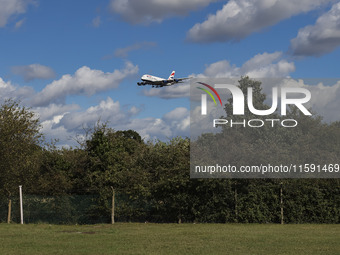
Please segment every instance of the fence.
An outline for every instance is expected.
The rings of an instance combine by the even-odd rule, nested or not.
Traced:
[[[110,223],[111,219],[111,210],[110,198],[104,201],[100,199],[99,195],[75,195],[53,196],[27,195],[23,195],[24,223],[38,223],[61,224],[87,224]],[[130,202],[123,196],[118,194],[117,196],[116,203],[117,209],[115,214],[117,219],[123,221],[128,221],[138,208]],[[19,198],[12,198],[11,222],[20,223],[20,211]],[[3,198],[0,201],[0,222],[7,222],[8,208],[8,200]]]
[[[140,196],[135,197],[124,194],[116,193],[115,206],[115,220],[119,222],[178,222],[192,222],[223,223],[228,222],[251,223],[280,223],[283,215],[284,223],[340,223],[340,188],[338,180],[303,181],[285,181],[283,186],[277,182],[240,180],[233,182],[225,181],[215,182],[202,180],[191,182],[191,189],[179,191],[174,193],[165,192],[152,194],[147,197]],[[106,195],[92,194],[81,195],[77,194],[70,195],[50,196],[23,194],[24,223],[73,224],[94,224],[111,222],[112,192]],[[11,222],[20,223],[20,215],[19,194],[12,198],[12,205]],[[8,199],[0,195],[0,222],[7,222],[8,208]]]

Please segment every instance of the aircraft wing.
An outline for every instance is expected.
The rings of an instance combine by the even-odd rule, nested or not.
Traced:
[[[184,80],[191,79],[188,77],[184,78],[177,78],[173,79],[177,82],[180,82]]]

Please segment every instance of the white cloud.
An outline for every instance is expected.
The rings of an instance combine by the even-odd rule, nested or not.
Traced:
[[[1,97],[0,101],[3,101],[7,99],[13,99],[19,101],[26,101],[24,100],[34,95],[34,91],[33,88],[25,86],[23,87],[19,87],[14,85],[9,81],[5,82],[0,76],[0,93]]]
[[[328,12],[324,14],[319,17],[314,25],[307,26],[299,30],[297,37],[291,40],[291,48],[294,55],[301,56],[319,56],[328,53],[332,51],[340,45],[340,3],[336,3]]]
[[[217,0],[147,0],[143,1],[137,0],[111,0],[109,6],[112,12],[119,14],[123,19],[130,23],[134,24],[141,23],[148,24],[154,22],[160,22],[164,19],[171,16],[181,16],[185,15],[189,12],[203,7]]]
[[[48,85],[40,92],[33,98],[31,104],[34,106],[40,106],[47,105],[51,103],[59,103],[64,101],[67,95],[87,95],[89,96],[101,91],[104,91],[110,89],[117,88],[122,81],[124,79],[133,75],[137,74],[138,70],[138,66],[134,66],[131,62],[126,62],[124,69],[106,73],[100,70],[95,70],[85,66],[82,67],[77,70],[74,75],[64,75],[58,80],[54,81]]]
[[[225,77],[238,77],[243,75],[247,75],[252,78],[277,77],[284,77],[289,76],[290,73],[295,71],[295,66],[293,62],[289,62],[286,60],[282,59],[282,52],[267,53],[265,53],[256,55],[252,58],[244,63],[240,68],[234,65],[230,65],[228,61],[224,60],[216,62],[208,66],[204,72],[203,77],[212,77],[216,78]]]
[[[150,117],[149,118],[139,119],[134,119],[125,127],[128,129],[136,130],[141,136],[143,139],[147,140],[164,139],[171,138],[172,134],[170,127],[165,123],[163,119]]]
[[[43,131],[48,139],[57,138],[63,144],[75,145],[74,138],[84,133],[84,128],[93,128],[98,121],[109,123],[107,124],[116,130],[126,130],[131,129],[136,130],[145,140],[156,139],[165,139],[177,136],[189,136],[189,129],[190,125],[189,114],[189,110],[183,107],[176,108],[172,111],[166,114],[161,118],[156,118],[152,117],[146,118],[134,118],[142,110],[134,106],[128,107],[121,106],[120,102],[112,100],[109,96],[106,100],[102,100],[98,105],[92,106],[84,110],[80,110],[78,105],[50,105],[46,107],[39,107],[34,109],[42,119]]]
[[[0,89],[3,90],[10,90],[10,91],[14,90],[14,86],[12,85],[10,81],[6,82],[0,77]]]
[[[121,109],[120,103],[117,101],[113,101],[109,96],[106,100],[102,100],[98,105],[90,107],[85,111],[81,112],[75,112],[66,113],[63,117],[59,122],[57,126],[63,125],[67,130],[80,130],[84,127],[93,127],[99,120],[103,122],[109,121],[111,125],[115,126],[118,125],[124,125],[135,112],[134,108],[132,111],[126,110]]]
[[[189,137],[190,127],[190,115],[189,110],[183,107],[179,107],[166,114],[161,118],[155,118],[133,119],[123,127],[126,129],[132,129],[137,131],[141,136],[143,138],[147,140],[153,140],[157,139],[166,140],[176,136]]]
[[[164,119],[167,120],[171,120],[169,121],[174,120],[181,119],[187,116],[188,112],[188,110],[184,107],[179,107],[170,112],[164,115]]]
[[[148,42],[144,41],[146,42],[138,42],[132,45],[128,46],[124,48],[120,48],[115,50],[114,55],[115,57],[126,58],[131,51],[133,51],[141,49],[148,49],[157,45],[155,42]]]
[[[24,13],[27,11],[27,7],[30,3],[31,4],[35,2],[31,0],[0,0],[0,27],[5,27],[8,22],[8,21],[12,16]]]
[[[55,116],[54,118],[47,120],[41,122],[42,127],[41,131],[44,135],[46,139],[47,142],[56,140],[57,139],[60,147],[65,146],[63,147],[76,146],[78,145],[76,141],[74,140],[77,136],[77,132],[67,130],[64,126],[61,126],[55,127],[56,123],[58,123],[63,116],[64,115],[58,115],[60,116]]]
[[[190,126],[190,117],[188,109],[184,107],[179,107],[175,109],[168,113],[163,116],[163,120],[167,123],[170,123],[171,126],[175,132],[185,132],[189,130]]]
[[[271,26],[294,15],[312,10],[326,3],[334,1],[332,0],[299,0],[301,1],[289,0],[282,1],[276,0],[231,0],[224,5],[222,9],[217,11],[216,15],[211,15],[202,23],[197,23],[188,32],[187,37],[190,41],[207,43],[208,42],[238,41],[253,33],[261,30],[266,27]]]
[[[98,105],[92,106],[84,110],[81,109],[80,106],[74,104],[70,105],[60,104],[51,104],[47,106],[37,107],[31,109],[36,112],[40,119],[42,126],[42,131],[45,135],[48,141],[54,139],[58,139],[60,145],[70,145],[72,146],[77,145],[74,138],[84,135],[84,129],[93,128],[98,121],[103,122],[108,122],[110,126],[116,129],[117,126],[123,128],[125,124],[131,122],[131,117],[139,113],[139,109],[135,109],[138,107],[133,106],[129,108],[121,107],[119,102],[109,97],[105,100],[100,101]]]
[[[207,78],[238,77],[246,75],[250,76],[252,78],[277,77],[286,77],[296,70],[293,62],[289,62],[286,60],[282,59],[282,52],[275,52],[273,53],[265,53],[256,55],[247,61],[240,67],[230,64],[230,62],[226,60],[222,60],[208,65],[202,74],[196,74],[190,75],[194,78]],[[190,83],[187,82],[176,85],[167,87],[146,89],[142,92],[145,96],[154,97],[159,97],[165,99],[189,97],[190,93]]]
[[[65,105],[61,104],[49,104],[51,105],[40,107],[34,107],[32,110],[36,112],[37,112],[41,122],[52,119],[56,116],[63,116],[67,113],[76,111],[80,109],[80,108],[78,105],[74,104],[69,104]]]
[[[30,64],[32,65],[18,66],[13,66],[11,71],[15,74],[23,76],[23,77],[26,82],[31,81],[35,79],[47,79],[54,78],[55,76],[55,72],[49,67],[43,65],[37,64]]]

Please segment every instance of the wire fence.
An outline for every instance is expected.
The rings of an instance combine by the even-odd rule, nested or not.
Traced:
[[[224,223],[228,222],[251,223],[278,223],[282,222],[287,223],[327,223],[340,224],[340,190],[337,182],[327,186],[319,185],[316,189],[313,185],[305,186],[299,185],[301,182],[291,182],[280,192],[281,184],[275,182],[271,185],[253,186],[251,191],[245,189],[245,183],[232,189],[218,189],[216,194],[210,190],[202,192],[195,191],[191,195],[177,196],[167,193],[163,196],[135,197],[127,194],[115,193],[115,200],[114,219],[118,222],[154,222],[158,223],[181,222]],[[74,194],[54,196],[23,194],[23,223],[72,224],[90,224],[111,223],[112,203],[112,192],[101,194]],[[11,198],[11,223],[20,223],[20,206],[19,195]],[[8,198],[0,195],[0,223],[7,223],[8,211]]]
[[[49,196],[23,194],[23,207],[24,223],[37,223],[60,224],[88,224],[111,223],[112,203],[112,197],[109,196],[105,197],[95,194],[81,195],[77,194],[71,195]],[[150,210],[150,206],[143,200],[131,199],[128,195],[115,193],[115,220],[123,222],[135,221],[143,222],[147,220],[147,216]],[[11,198],[11,223],[20,223],[20,202],[18,197]],[[0,223],[7,223],[8,213],[8,199],[0,196]]]
[[[108,211],[107,217],[103,211],[98,200],[100,196],[96,195],[76,195],[54,196],[25,195],[23,198],[24,216],[24,223],[39,223],[62,224],[84,224],[107,223],[110,219],[110,215]],[[11,208],[11,222],[20,223],[20,211],[19,198],[13,198]],[[2,199],[0,201],[0,222],[7,222],[8,210],[8,200]]]

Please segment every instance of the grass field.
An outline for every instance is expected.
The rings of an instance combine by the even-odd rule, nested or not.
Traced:
[[[98,254],[272,254],[340,254],[340,225],[300,225],[218,224],[153,224],[131,223],[120,223],[113,225],[92,225],[78,226],[38,224],[33,225],[0,224],[0,255],[11,254],[89,254],[93,255]]]

